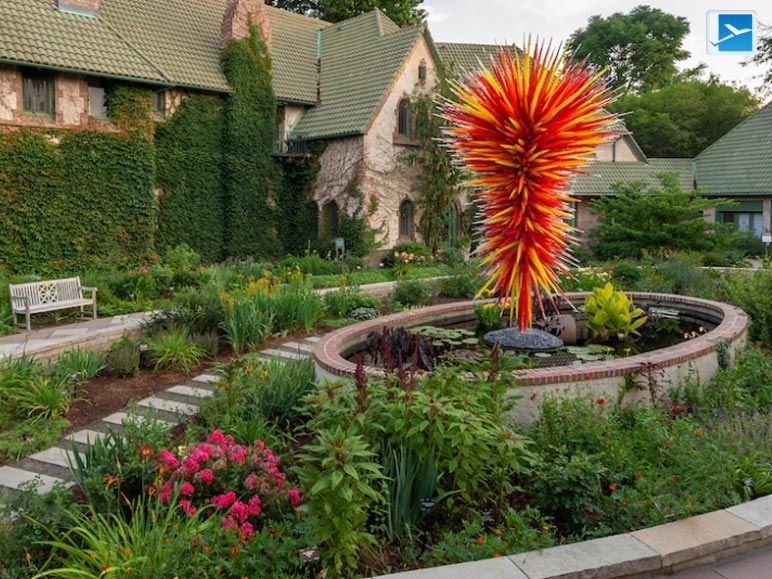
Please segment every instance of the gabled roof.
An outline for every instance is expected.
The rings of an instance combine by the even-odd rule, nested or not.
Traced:
[[[220,67],[220,27],[225,9],[225,0],[100,0],[99,16],[93,17],[63,12],[58,9],[54,0],[0,0],[0,62],[38,66],[72,72],[222,92],[231,90]],[[318,30],[331,24],[320,20],[266,6],[272,29],[272,61],[275,93],[278,99],[311,104],[316,101],[316,70]]]
[[[363,134],[386,96],[403,64],[426,29],[421,25],[401,30],[377,9],[345,21],[323,28],[321,38],[320,105],[304,113],[293,130],[295,134],[311,139],[328,138],[347,135]]]
[[[272,32],[271,50],[273,85],[275,95],[282,100],[314,105],[317,101],[317,64],[320,54],[322,29],[332,25],[328,22],[279,9],[270,6],[266,6],[268,16]]]
[[[767,195],[772,194],[772,102],[749,117],[699,154],[695,160],[696,184],[703,189],[703,196],[726,196]]]
[[[481,63],[487,65],[489,56],[498,54],[501,46],[493,44],[483,44],[435,42],[436,52],[441,61],[446,65],[452,66],[453,72],[460,74],[478,69]],[[513,44],[510,48],[516,52],[516,47]]]
[[[50,68],[161,83],[168,82],[161,70],[122,38],[118,32],[109,25],[106,18],[95,18],[67,13],[58,10],[52,0],[0,0],[0,62],[35,65]],[[105,5],[111,5],[110,0],[103,0]]]
[[[692,172],[692,160],[685,158],[649,158],[647,162],[619,161],[594,161],[586,168],[587,174],[581,174],[574,177],[572,193],[576,196],[592,196],[613,194],[611,187],[614,183],[639,181],[649,185],[659,185],[658,175],[673,173],[679,173],[681,189],[687,191],[693,189]]]

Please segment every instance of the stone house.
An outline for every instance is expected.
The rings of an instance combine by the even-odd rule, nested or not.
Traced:
[[[105,87],[116,81],[133,83],[153,89],[153,109],[158,119],[171,115],[184,97],[192,93],[226,94],[231,91],[220,67],[220,51],[232,37],[246,36],[248,17],[255,23],[272,56],[273,85],[278,110],[274,149],[276,155],[303,155],[309,142],[322,141],[326,144],[312,196],[318,207],[320,232],[334,233],[340,211],[369,210],[370,225],[380,230],[384,247],[402,240],[415,239],[417,220],[411,170],[399,159],[413,144],[413,125],[405,97],[434,87],[436,64],[432,42],[425,25],[401,29],[377,10],[334,24],[273,8],[258,0],[164,0],[0,0],[0,132],[22,128],[63,130],[118,131],[106,114]]]
[[[371,226],[379,231],[382,248],[419,237],[415,229],[420,217],[413,188],[415,172],[400,159],[414,146],[414,121],[406,98],[418,92],[431,92],[440,62],[457,72],[472,69],[498,47],[478,44],[434,43],[425,24],[402,29],[377,10],[335,24],[269,7],[257,0],[0,0],[0,132],[23,128],[64,130],[118,131],[106,114],[104,89],[119,80],[153,89],[153,110],[159,120],[172,115],[182,100],[192,93],[228,95],[230,88],[220,67],[221,50],[231,38],[246,36],[248,18],[256,25],[271,55],[273,84],[278,110],[273,152],[278,156],[305,155],[312,142],[324,144],[311,196],[317,207],[319,233],[334,235],[341,213],[366,215]],[[662,172],[680,172],[685,188],[692,187],[692,161],[683,159],[648,159],[620,124],[621,137],[598,148],[596,162],[574,182],[576,226],[585,231],[595,223],[586,201],[609,192],[614,181],[649,179]],[[754,231],[760,218],[769,228],[769,200],[762,202],[756,187],[734,193],[727,178],[718,183],[717,178],[730,174],[720,167],[735,140],[753,139],[744,134],[765,119],[759,118],[734,136],[728,135],[695,159],[697,185],[706,185],[706,194],[743,196],[743,211],[725,212],[715,218],[749,223]],[[457,231],[464,199],[459,199],[450,228]]]

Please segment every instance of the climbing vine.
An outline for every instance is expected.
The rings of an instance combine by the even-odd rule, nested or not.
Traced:
[[[83,132],[65,134],[58,145],[44,134],[22,131],[0,135],[0,264],[11,272],[49,274],[79,271],[88,268],[142,262],[151,254],[155,222],[153,187],[155,166],[152,142],[126,135]]]
[[[415,139],[418,145],[404,157],[405,161],[418,169],[414,191],[417,195],[416,203],[422,215],[418,227],[425,244],[436,250],[448,238],[451,210],[460,194],[461,172],[453,162],[451,154],[441,140],[443,126],[446,122],[436,114],[436,105],[431,95],[420,93],[411,97],[411,106],[415,119]],[[450,93],[445,75],[438,69],[438,80],[432,95],[448,96]]]
[[[157,185],[160,190],[158,224],[156,246],[159,253],[185,242],[206,261],[216,261],[225,257],[225,223],[223,159],[224,100],[217,97],[195,95],[183,101],[174,114],[166,121],[157,125],[155,135],[158,168]]]
[[[275,121],[275,99],[272,87],[270,58],[256,28],[250,23],[250,33],[246,38],[232,40],[223,52],[222,59],[223,70],[233,91],[228,97],[225,108],[225,131],[224,136],[226,253],[233,257],[272,257],[282,253],[277,226],[277,205],[274,174],[275,167],[272,157],[273,132]]]

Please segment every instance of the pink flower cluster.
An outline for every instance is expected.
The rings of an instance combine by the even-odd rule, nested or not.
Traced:
[[[240,540],[247,541],[255,535],[254,521],[266,508],[280,500],[287,500],[294,508],[300,504],[300,494],[295,486],[285,491],[285,475],[279,469],[280,459],[259,439],[249,446],[236,444],[232,436],[223,434],[216,429],[203,443],[189,445],[179,459],[166,449],[158,454],[159,498],[166,504],[177,486],[180,497],[178,508],[189,515],[195,514],[201,506],[209,504],[222,514],[222,528],[234,530]]]

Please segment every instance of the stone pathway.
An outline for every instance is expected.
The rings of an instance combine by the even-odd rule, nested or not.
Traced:
[[[73,443],[81,454],[86,451],[89,443],[104,435],[108,428],[120,433],[124,422],[131,417],[125,410],[110,415],[66,436],[54,446],[12,463],[0,467],[0,500],[4,491],[13,491],[29,481],[39,480],[38,492],[42,494],[50,491],[55,483],[71,484],[68,463],[74,460]],[[194,377],[184,384],[175,385],[137,402],[138,417],[149,416],[166,423],[170,428],[197,413],[200,403],[213,393],[219,378],[215,373],[206,373]],[[257,352],[258,357],[265,359],[277,358],[286,361],[295,361],[311,357],[314,344],[320,338],[310,337],[299,341],[292,341]],[[69,336],[74,334],[59,333],[58,337]],[[42,344],[37,339],[27,343]]]

